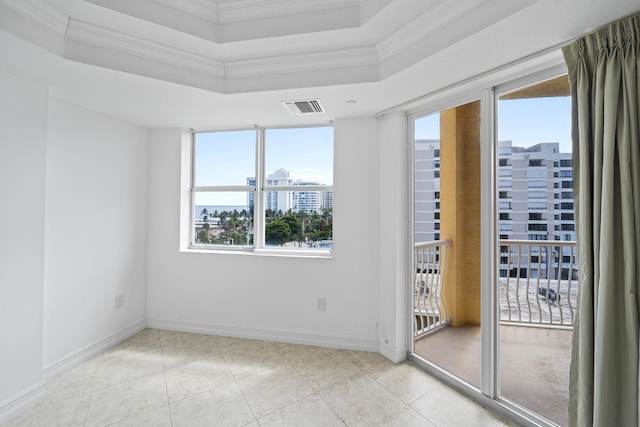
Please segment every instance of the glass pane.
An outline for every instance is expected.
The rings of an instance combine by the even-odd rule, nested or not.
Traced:
[[[266,178],[265,185],[270,186],[295,185],[333,185],[333,127],[312,127],[306,128],[269,129],[265,133],[265,162]]]
[[[266,208],[265,245],[269,247],[281,247],[289,249],[332,249],[333,245],[332,235],[332,193],[317,191],[310,192],[276,191],[266,191],[265,196],[265,204]],[[277,208],[278,204],[288,204],[300,208],[296,210],[291,209],[284,211]]]
[[[440,210],[436,203],[440,201],[440,113],[437,113],[415,120],[414,175],[414,238],[416,243],[439,240]]]
[[[253,246],[253,208],[254,192],[247,192],[197,192],[194,196],[194,244],[201,244],[230,245],[237,246]]]
[[[572,329],[577,303],[577,251],[574,232],[573,193],[561,190],[573,187],[571,167],[571,104],[566,76],[501,96],[498,101],[499,175],[503,181],[507,169],[511,176],[500,192],[509,203],[499,205],[500,250],[498,288],[500,328],[499,326],[500,395],[521,405],[560,425],[568,425],[568,387]],[[523,245],[516,241],[529,241]]]
[[[414,214],[413,319],[414,353],[476,387],[480,386],[481,369],[480,266],[478,251],[480,238],[480,189],[479,185],[480,145],[480,102],[476,101],[418,119],[414,123]],[[457,156],[457,150],[465,151],[465,156]]]
[[[195,163],[194,186],[200,186],[255,185],[248,182],[255,179],[256,131],[251,130],[247,131],[202,133],[195,134]]]

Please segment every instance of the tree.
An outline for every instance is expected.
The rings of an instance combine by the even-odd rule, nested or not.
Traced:
[[[266,224],[265,231],[265,239],[267,244],[277,245],[282,246],[287,242],[291,240],[291,231],[289,225],[285,222],[281,220],[274,220]]]
[[[208,232],[208,231],[203,229],[199,233],[198,231],[197,239],[197,243],[209,243]]]
[[[197,243],[209,243],[209,235],[208,231],[210,227],[209,220],[209,211],[205,208],[201,211],[200,215],[202,219],[203,223],[202,230],[198,232],[197,237]]]
[[[302,221],[298,218],[296,216],[290,209],[282,218],[281,220],[286,223],[289,227],[292,240],[296,240],[299,242],[303,239],[301,235],[302,227]]]

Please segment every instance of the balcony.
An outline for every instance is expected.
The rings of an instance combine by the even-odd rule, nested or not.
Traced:
[[[500,395],[539,414],[560,425],[567,425],[568,388],[572,330],[576,312],[578,287],[576,242],[512,240],[499,240],[501,256],[500,276],[497,281],[497,300],[499,308],[499,325]],[[414,261],[416,276],[414,291],[414,325],[415,353],[475,386],[480,386],[480,356],[481,334],[479,325],[454,326],[447,314],[447,305],[451,303],[445,275],[448,251],[452,243],[449,239],[433,242],[415,244]]]

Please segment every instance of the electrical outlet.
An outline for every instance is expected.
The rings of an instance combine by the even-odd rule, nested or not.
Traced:
[[[319,297],[317,303],[317,310],[320,311],[326,311],[326,298],[323,297]]]
[[[121,294],[115,297],[115,308],[118,309],[123,307],[124,303],[124,299],[123,294]]]

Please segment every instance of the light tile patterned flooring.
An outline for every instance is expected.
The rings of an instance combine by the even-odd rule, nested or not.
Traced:
[[[225,337],[147,329],[98,356],[81,364],[47,383],[45,399],[8,421],[5,426],[246,426],[266,426],[500,426],[511,425],[504,419],[462,396],[409,363],[393,364],[379,354]]]

